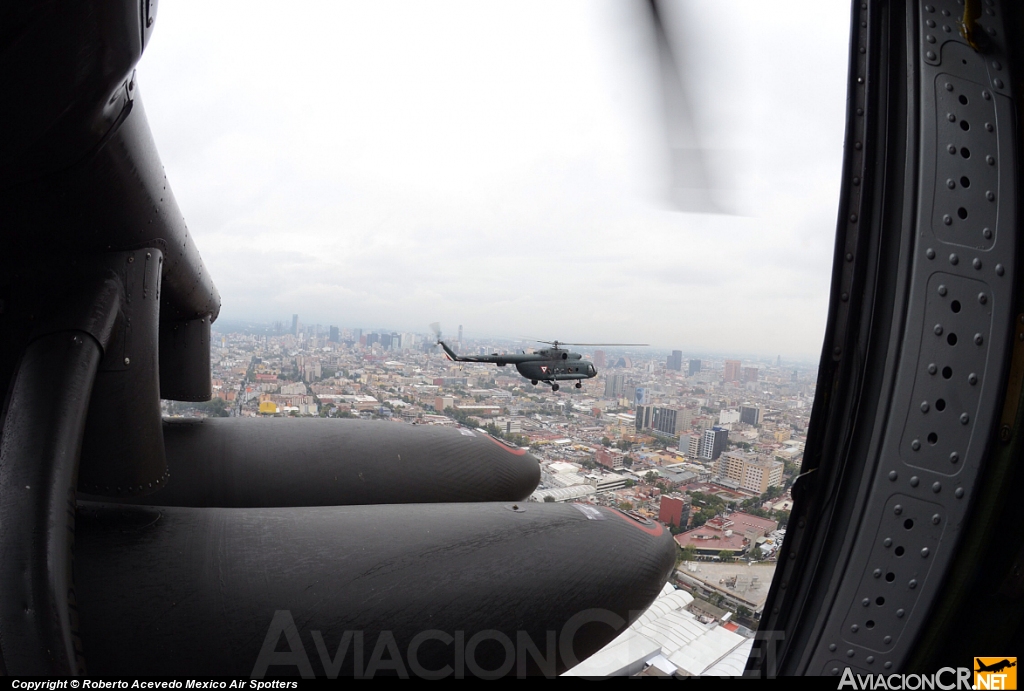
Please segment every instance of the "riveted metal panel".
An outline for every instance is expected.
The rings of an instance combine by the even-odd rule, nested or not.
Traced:
[[[902,232],[913,234],[910,291],[905,320],[892,326],[904,335],[892,398],[892,416],[884,429],[877,456],[865,466],[860,519],[851,523],[846,539],[851,540],[851,567],[841,576],[832,605],[805,668],[810,674],[839,674],[846,666],[876,673],[902,669],[952,560],[971,494],[988,449],[996,437],[997,405],[1013,337],[1012,295],[1016,233],[1014,120],[1000,10],[994,0],[985,0],[983,17],[972,27],[978,51],[963,37],[957,22],[965,10],[956,0],[925,0],[907,9],[918,40],[909,57],[919,68],[916,97],[920,115],[916,221]]]

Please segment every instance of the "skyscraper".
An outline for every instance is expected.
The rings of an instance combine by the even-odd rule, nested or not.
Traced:
[[[726,447],[728,436],[728,431],[717,426],[705,431],[701,444],[700,457],[706,460],[717,460]]]
[[[751,382],[755,383],[758,381],[758,377],[759,371],[757,367],[743,367],[742,369],[743,383]]]
[[[690,359],[688,365],[688,375],[691,376],[700,372],[702,363],[700,359]]]
[[[593,359],[594,365],[598,368],[604,368],[606,365],[606,353],[602,350],[596,350],[593,354]]]
[[[741,372],[741,362],[737,360],[724,360],[724,381],[729,382],[737,382],[740,380]]]
[[[625,375],[617,373],[608,375],[605,381],[605,397],[610,398],[617,398],[622,396],[625,382]]]
[[[750,406],[741,406],[739,410],[740,416],[740,422],[754,426],[760,425],[762,411],[760,407]]]
[[[674,350],[668,358],[667,363],[667,369],[675,371],[681,371],[682,365],[682,352],[678,350]]]
[[[299,318],[298,314],[293,314],[291,332],[292,334],[297,336],[299,332]]]
[[[339,342],[340,339],[339,334],[339,328],[335,326],[330,326],[330,334],[329,338],[330,342],[335,343]]]

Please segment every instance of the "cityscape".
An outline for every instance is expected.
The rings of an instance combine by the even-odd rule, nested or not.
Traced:
[[[800,468],[814,392],[816,369],[806,363],[688,356],[685,352],[637,348],[581,349],[583,357],[595,365],[597,376],[583,381],[583,388],[563,387],[558,393],[523,378],[511,367],[448,361],[432,335],[303,324],[295,314],[290,322],[213,329],[211,350],[214,399],[207,403],[163,402],[169,416],[258,416],[374,419],[386,424],[448,425],[475,428],[515,445],[528,448],[541,464],[541,482],[529,501],[587,503],[632,511],[666,525],[676,538],[679,562],[672,583],[692,595],[688,610],[704,624],[717,623],[750,637],[763,608],[792,503],[790,488]],[[462,326],[448,342],[459,354],[529,351],[529,344],[462,339]]]

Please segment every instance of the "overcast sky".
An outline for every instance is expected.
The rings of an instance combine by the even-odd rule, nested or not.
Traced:
[[[171,0],[160,3],[155,33],[138,69],[142,99],[175,195],[223,298],[223,319],[288,320],[297,312],[303,322],[423,332],[436,320],[451,334],[463,323],[466,336],[643,342],[684,350],[815,356],[820,348],[825,321],[841,166],[849,7],[835,1],[787,4],[731,0],[681,0],[665,13],[697,144],[705,149],[716,202],[738,215],[682,213],[668,203],[671,175],[664,92],[652,28],[641,0],[410,2],[235,2]]]

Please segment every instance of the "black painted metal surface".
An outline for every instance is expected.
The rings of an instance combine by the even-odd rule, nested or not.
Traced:
[[[390,635],[407,671],[463,667],[466,674],[517,674],[519,660],[532,672],[559,672],[603,646],[633,621],[656,597],[674,565],[675,546],[668,531],[656,523],[642,523],[616,510],[560,504],[481,503],[268,509],[192,509],[81,505],[76,550],[83,641],[93,674],[144,675],[354,674],[371,672],[374,649]],[[547,659],[549,640],[557,643],[552,669],[537,665],[523,650],[520,637],[526,635]],[[460,661],[466,645],[477,633],[498,632],[520,649],[510,656],[495,634]],[[363,640],[362,652],[350,649],[337,670],[330,669],[346,631]],[[426,640],[411,661],[408,648],[419,633],[440,631],[454,640]],[[297,626],[298,645],[273,621],[280,610]],[[302,654],[284,658],[285,665],[265,665],[274,646]]]
[[[541,474],[536,459],[526,451],[507,446],[482,432],[467,429],[345,419],[210,418],[201,420],[167,420],[163,426],[170,477],[165,487],[148,496],[122,501],[163,506],[227,507],[331,506],[367,504],[401,504],[421,502],[510,501],[524,500],[536,488]]]

